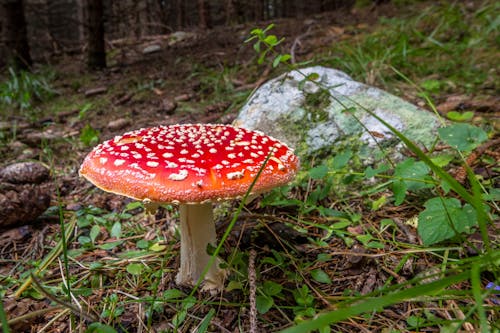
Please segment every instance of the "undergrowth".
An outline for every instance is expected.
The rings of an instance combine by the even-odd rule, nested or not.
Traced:
[[[0,296],[5,299],[13,293],[19,297],[50,300],[50,309],[61,317],[48,319],[48,326],[69,317],[67,331],[74,331],[86,326],[86,332],[134,332],[139,321],[141,329],[165,332],[207,331],[227,331],[225,324],[246,332],[249,303],[249,247],[259,249],[254,268],[257,278],[256,308],[260,327],[265,331],[304,332],[358,331],[417,332],[428,331],[457,332],[465,328],[485,332],[498,330],[498,300],[495,289],[500,283],[497,219],[499,194],[494,179],[482,179],[465,161],[492,136],[491,128],[474,126],[466,116],[458,122],[443,123],[436,140],[452,148],[446,153],[424,152],[409,139],[385,123],[414,156],[398,162],[364,166],[355,159],[356,152],[348,147],[343,148],[325,164],[317,164],[314,158],[302,161],[303,168],[294,183],[272,191],[260,200],[238,208],[221,206],[219,218],[226,232],[217,250],[230,272],[223,295],[205,295],[176,286],[172,278],[178,252],[178,235],[169,223],[178,218],[175,206],[161,206],[156,223],[150,221],[141,202],[131,202],[121,210],[111,211],[85,204],[76,211],[64,211],[60,219],[67,233],[52,237],[44,257],[18,264],[14,276],[1,276]],[[356,36],[356,43],[344,41],[332,46],[330,53],[318,57],[319,63],[342,69],[357,78],[395,90],[404,83],[425,99],[433,110],[433,95],[455,90],[467,92],[490,88],[496,74],[484,65],[490,61],[498,34],[498,4],[486,1],[471,10],[457,4],[437,4],[410,18],[383,19],[373,32]],[[270,34],[271,27],[253,30],[251,36],[259,63],[290,70],[300,68],[289,64],[290,56],[278,51],[282,39]],[[235,92],[231,81],[232,69],[207,75],[206,68],[197,67],[190,78],[200,80],[200,87],[223,101],[226,94],[234,94],[242,100],[244,95]],[[88,125],[82,129],[80,140],[85,145],[94,145],[100,133]],[[138,92],[164,87],[162,82],[153,81],[135,86]],[[5,333],[11,324],[0,305],[0,319]],[[462,182],[457,181],[452,169],[462,170]],[[495,160],[483,155],[483,163],[494,166]],[[303,79],[316,84],[318,78],[311,74]],[[53,209],[45,214],[58,216],[59,211]],[[83,106],[81,118],[91,106]]]

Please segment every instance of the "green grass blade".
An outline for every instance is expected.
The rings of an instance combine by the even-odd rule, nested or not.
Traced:
[[[480,272],[481,272],[479,264],[475,263],[472,267],[470,274],[470,278],[473,297],[474,297],[477,308],[477,313],[480,321],[481,333],[485,333],[489,332],[487,319],[485,310],[483,305],[482,288],[481,289]]]
[[[4,300],[0,301],[0,321],[3,333],[10,333],[9,325],[8,325],[6,313],[5,313],[3,305],[3,301]]]
[[[39,267],[35,269],[32,273],[33,275],[37,276],[44,271],[52,262],[54,260],[62,253],[63,249],[62,238],[56,245],[42,261],[39,266]],[[70,222],[67,224],[65,236],[65,240],[68,242],[72,234],[76,225],[76,218],[74,215]],[[20,297],[22,293],[31,285],[33,281],[30,275],[16,291],[14,295],[16,297]]]
[[[437,281],[396,292],[375,298],[366,299],[354,305],[327,313],[321,314],[315,319],[303,322],[293,327],[283,330],[282,333],[302,333],[312,331],[363,313],[379,311],[388,306],[413,299],[423,295],[429,295],[438,292],[451,285],[466,280],[470,277],[470,273],[468,271],[447,277]]]

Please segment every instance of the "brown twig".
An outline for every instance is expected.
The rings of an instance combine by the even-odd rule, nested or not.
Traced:
[[[255,249],[251,249],[249,253],[248,266],[248,275],[250,294],[249,293],[250,313],[250,328],[249,333],[258,333],[257,321],[256,300],[256,278],[255,263],[256,253]]]

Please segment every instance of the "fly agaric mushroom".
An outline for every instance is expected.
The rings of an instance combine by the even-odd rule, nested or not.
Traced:
[[[98,187],[106,191],[130,197],[135,199],[161,203],[172,203],[180,205],[181,262],[176,281],[182,285],[195,285],[211,258],[207,253],[207,245],[216,245],[216,233],[213,219],[212,202],[229,199],[240,198],[245,195],[261,168],[262,170],[252,189],[252,194],[257,194],[288,183],[293,179],[299,167],[299,161],[290,148],[276,139],[257,131],[253,131],[228,125],[206,124],[184,124],[140,129],[118,136],[95,147],[82,163],[79,173]],[[209,269],[205,277],[204,289],[221,289],[223,285],[224,272],[216,262]],[[269,154],[266,164],[262,167]]]

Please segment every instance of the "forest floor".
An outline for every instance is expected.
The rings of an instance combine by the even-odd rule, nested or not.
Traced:
[[[438,187],[410,194],[402,205],[393,205],[391,187],[371,193],[372,185],[358,183],[354,188],[336,184],[347,180],[338,175],[318,177],[313,161],[305,161],[303,173],[284,198],[276,192],[246,205],[224,245],[221,257],[229,263],[230,274],[224,291],[214,295],[175,285],[179,249],[176,206],[163,205],[153,217],[146,215],[141,203],[99,190],[77,175],[80,163],[94,145],[131,129],[181,123],[230,123],[253,90],[288,68],[272,66],[272,59],[259,66],[251,43],[245,43],[252,29],[276,24],[270,32],[284,38],[277,51],[291,54],[294,61],[335,67],[366,83],[380,87],[422,107],[432,109],[425,98],[430,96],[439,114],[446,118],[451,110],[460,116],[473,112],[465,121],[483,127],[489,134],[480,151],[468,152],[468,162],[490,196],[498,200],[498,157],[499,102],[497,57],[498,47],[498,6],[493,0],[456,4],[425,2],[405,6],[388,4],[327,13],[299,19],[286,19],[145,38],[108,41],[108,69],[97,72],[86,71],[82,55],[57,55],[31,79],[39,84],[31,94],[40,93],[38,100],[24,107],[1,105],[0,152],[2,167],[18,161],[40,161],[50,169],[50,177],[37,186],[50,196],[50,209],[29,224],[0,227],[0,294],[12,332],[88,332],[145,332],[249,332],[251,319],[256,318],[261,332],[275,332],[316,317],[319,312],[348,308],[370,297],[381,300],[394,291],[447,279],[485,250],[485,235],[475,232],[432,247],[424,247],[415,227],[410,223],[422,210],[430,192],[442,192]],[[485,265],[477,285],[469,278],[446,286],[447,294],[431,290],[386,304],[374,303],[373,308],[324,323],[320,332],[429,332],[478,331],[488,321],[491,330],[498,329],[498,299],[476,288],[498,280],[498,270]],[[238,202],[218,206],[217,223],[219,240],[232,219]],[[303,204],[318,187],[330,193],[313,204],[342,214],[328,216]],[[249,269],[257,272],[257,314],[250,312]],[[498,219],[486,228],[490,247],[498,254]],[[461,162],[450,162],[446,166],[455,176]],[[256,249],[255,264],[249,266],[250,249]],[[485,303],[484,313],[474,307],[478,299]],[[392,66],[406,75],[411,83],[396,74]],[[495,203],[486,202],[496,218]],[[160,51],[149,53],[145,50],[160,46]],[[68,296],[67,282],[71,285],[71,300]]]

